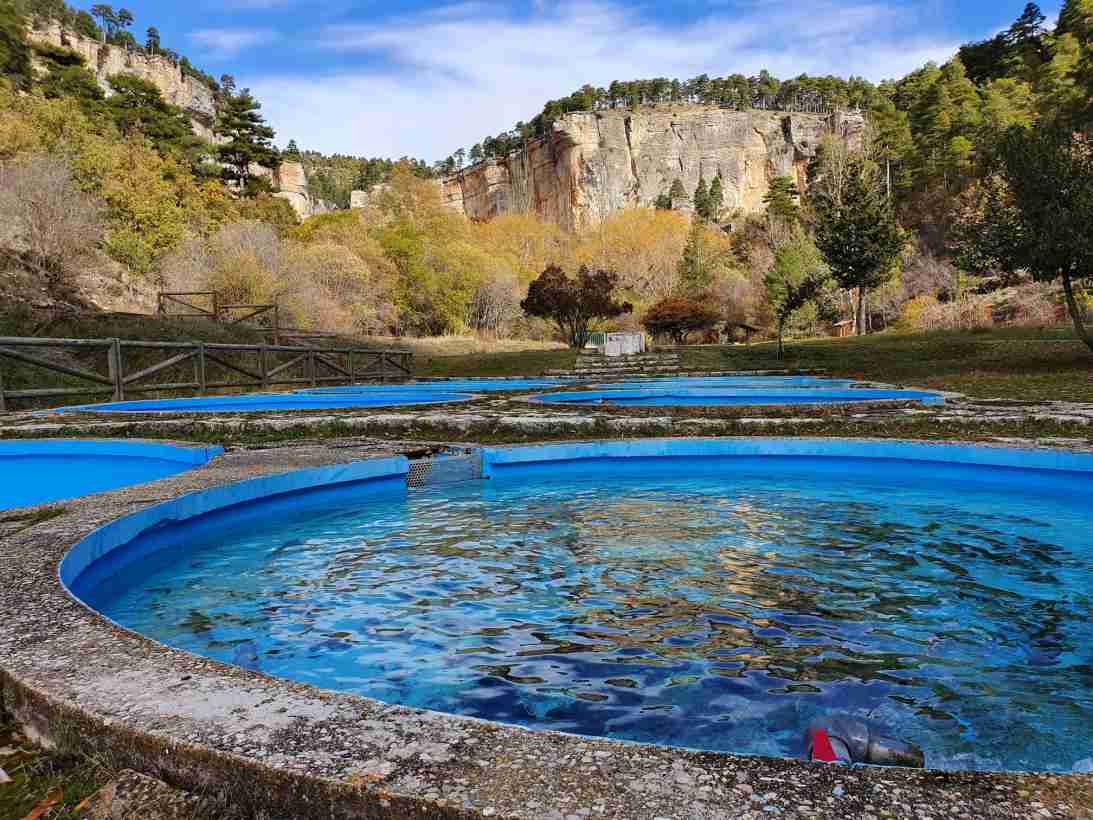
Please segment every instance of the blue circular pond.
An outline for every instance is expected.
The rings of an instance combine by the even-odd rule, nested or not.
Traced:
[[[405,460],[363,462],[361,469],[274,477],[211,490],[139,514],[73,548],[60,573],[75,594],[122,625],[179,648],[277,676],[397,703],[566,732],[745,754],[798,756],[804,727],[816,716],[835,713],[863,718],[924,749],[928,766],[949,769],[1071,771],[1093,758],[1093,509],[1093,455],[915,443],[759,439],[689,440],[505,448],[484,451],[484,480],[407,492]]]
[[[568,391],[532,396],[531,401],[551,404],[616,406],[625,407],[665,406],[728,406],[848,404],[883,401],[911,401],[926,404],[944,404],[944,397],[937,393],[909,390],[858,388],[756,386],[690,387],[675,384],[667,386],[651,386],[638,389],[603,389],[580,391]]]
[[[804,376],[760,376],[683,377],[670,377],[652,378],[629,381],[604,383],[591,385],[596,388],[631,390],[639,390],[651,388],[664,389],[687,388],[729,388],[733,389],[798,388],[847,388],[856,383],[852,380]]]
[[[378,391],[434,391],[483,393],[500,392],[514,392],[530,390],[555,388],[573,382],[569,380],[548,378],[536,379],[496,378],[440,379],[402,383],[395,385],[378,385],[374,384],[321,388],[315,388],[299,391],[305,394],[332,395],[361,394],[374,393]]]
[[[415,391],[387,389],[363,394],[343,394],[325,395],[294,393],[194,397],[174,399],[129,401],[61,408],[65,412],[123,413],[198,413],[291,411],[308,410],[365,409],[373,407],[383,407],[438,404],[469,401],[473,396],[461,393],[430,390]]]
[[[152,442],[56,439],[0,442],[0,511],[70,499],[169,477],[205,464],[224,451],[220,446],[182,447]]]

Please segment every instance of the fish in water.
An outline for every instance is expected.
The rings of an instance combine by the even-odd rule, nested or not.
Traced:
[[[258,646],[254,641],[248,640],[238,645],[233,654],[232,663],[237,666],[255,671],[259,671],[259,661]]]

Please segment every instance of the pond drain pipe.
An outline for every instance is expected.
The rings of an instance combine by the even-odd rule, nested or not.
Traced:
[[[845,715],[829,715],[813,720],[806,732],[806,759],[819,762],[924,768],[925,763],[924,752],[914,744],[885,736],[877,732],[865,722]]]

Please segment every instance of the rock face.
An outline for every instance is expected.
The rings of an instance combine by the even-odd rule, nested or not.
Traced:
[[[533,212],[568,229],[578,229],[601,221],[610,213],[628,207],[649,206],[679,178],[689,193],[695,190],[701,174],[709,183],[719,171],[722,177],[725,209],[760,212],[772,178],[793,175],[803,186],[805,169],[825,133],[833,133],[849,141],[859,141],[864,125],[861,115],[827,115],[683,107],[627,111],[605,111],[570,114],[556,122],[551,136],[528,144],[525,150],[500,161],[486,161],[440,182],[445,203],[474,219],[487,220],[504,213]]]
[[[134,74],[154,84],[160,91],[167,102],[181,108],[190,115],[196,134],[210,141],[214,139],[212,127],[216,114],[216,98],[214,90],[198,80],[183,74],[175,64],[165,57],[138,53],[62,30],[58,23],[50,22],[47,27],[29,32],[31,40],[71,49],[84,57],[88,67],[104,91],[110,93],[109,78],[120,73]]]
[[[277,168],[272,170],[258,165],[252,165],[250,171],[252,175],[268,179],[279,192],[273,195],[288,201],[301,220],[336,209],[331,204],[313,197],[309,192],[306,171],[301,163],[293,161],[285,161]]]

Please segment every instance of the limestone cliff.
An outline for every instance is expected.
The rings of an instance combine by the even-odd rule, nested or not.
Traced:
[[[286,161],[272,172],[257,166],[252,170],[258,174],[267,177],[278,191],[275,195],[288,201],[302,220],[335,209],[331,204],[315,198],[309,193],[307,176],[302,163],[294,161]]]
[[[44,28],[31,30],[30,40],[70,49],[84,57],[88,68],[105,91],[110,94],[109,78],[120,73],[134,74],[154,84],[160,91],[166,101],[186,111],[192,121],[196,134],[205,139],[213,141],[212,126],[216,116],[216,96],[214,90],[202,82],[184,74],[172,61],[165,57],[134,52],[63,30],[57,22],[51,21]]]
[[[472,218],[485,220],[509,212],[532,212],[569,229],[595,224],[614,211],[628,207],[651,205],[679,177],[689,193],[695,189],[701,174],[708,182],[721,172],[726,210],[761,211],[771,178],[794,175],[803,186],[805,169],[824,134],[832,132],[849,141],[859,140],[864,125],[860,115],[827,115],[682,107],[624,111],[605,111],[569,114],[557,121],[549,137],[528,143],[526,149],[504,160],[484,162],[441,181],[444,202]]]

